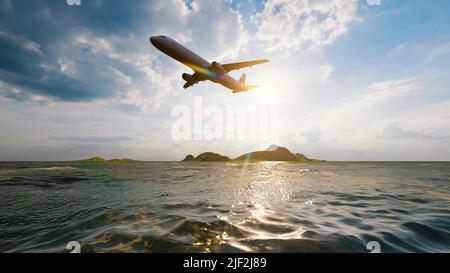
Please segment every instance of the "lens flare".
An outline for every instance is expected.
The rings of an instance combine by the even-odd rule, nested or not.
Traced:
[[[198,66],[193,64],[187,63],[183,63],[187,66],[194,70],[194,71],[207,76],[209,77],[216,78],[220,79],[222,77],[221,75],[203,67]]]

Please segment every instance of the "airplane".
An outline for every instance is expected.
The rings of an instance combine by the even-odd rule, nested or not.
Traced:
[[[250,90],[256,87],[255,85],[247,86],[245,85],[246,79],[246,74],[243,74],[238,81],[227,74],[231,71],[268,62],[270,61],[265,59],[252,61],[223,64],[216,62],[211,63],[207,61],[169,37],[163,36],[150,36],[150,42],[159,50],[174,59],[182,63],[190,68],[195,72],[192,75],[187,73],[183,73],[182,77],[186,82],[182,88],[186,89],[202,81],[208,80],[220,84],[229,89],[234,93],[243,92]]]

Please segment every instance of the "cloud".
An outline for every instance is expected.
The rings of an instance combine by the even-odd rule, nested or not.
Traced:
[[[326,143],[335,145],[336,139],[339,138],[339,145],[347,145],[350,147],[357,145],[367,146],[371,139],[373,140],[381,125],[388,123],[393,123],[393,119],[402,114],[404,109],[398,109],[399,103],[410,100],[413,96],[414,92],[421,92],[424,79],[417,77],[411,77],[402,79],[378,82],[371,84],[365,88],[364,87],[356,89],[357,93],[353,95],[348,95],[338,99],[330,104],[324,101],[303,110],[300,107],[296,112],[292,112],[290,115],[295,116],[297,120],[301,120],[303,128],[314,128],[302,135],[309,144],[314,143]],[[289,127],[284,127],[285,131],[282,134],[295,134],[297,131],[298,122],[292,121]],[[408,121],[408,116],[398,119],[403,123]],[[326,128],[326,136],[321,130],[317,128]],[[436,125],[436,130],[442,127],[442,123]],[[424,117],[430,114],[417,110],[417,113],[425,113]],[[316,147],[321,149],[325,147]],[[409,114],[411,117],[411,110]]]
[[[312,128],[309,130],[304,132],[303,134],[306,138],[308,142],[318,142],[321,140],[323,133],[323,131],[319,128]]]
[[[325,63],[319,67],[319,74],[322,81],[323,82],[325,82],[329,80],[332,74],[334,69],[332,65]]]
[[[356,120],[357,118],[362,119],[367,119],[367,113],[371,114],[376,113],[378,109],[381,109],[384,104],[394,101],[399,98],[404,98],[415,91],[421,90],[422,86],[422,82],[420,78],[416,77],[407,78],[396,80],[377,82],[369,85],[367,91],[354,95],[343,98],[341,103],[337,104],[337,106],[327,112],[325,119],[329,119],[329,115],[334,117],[333,122],[338,118],[344,120]]]
[[[450,122],[445,59],[448,46],[433,39],[425,41],[402,31],[408,40],[392,50],[389,57],[407,57],[408,65],[401,65],[405,58],[388,59],[378,55],[372,63],[374,49],[381,46],[374,44],[366,36],[377,37],[386,34],[386,26],[401,32],[401,14],[387,22],[361,20],[358,15],[367,16],[369,10],[357,11],[366,3],[344,0],[301,0],[234,1],[180,0],[152,1],[136,0],[131,4],[126,1],[83,0],[81,6],[69,6],[66,1],[22,1],[2,0],[0,6],[0,158],[5,159],[53,159],[84,158],[95,154],[108,157],[124,156],[145,159],[178,159],[188,153],[200,152],[215,146],[218,151],[237,155],[259,145],[254,142],[202,143],[173,143],[170,134],[170,107],[179,104],[189,104],[193,95],[203,96],[206,104],[253,104],[263,101],[280,104],[280,135],[292,135],[285,144],[319,158],[350,159],[386,159],[396,148],[408,158],[411,148],[422,145],[422,152],[429,151],[444,158],[448,158]],[[233,97],[221,86],[203,82],[187,92],[183,92],[181,74],[190,71],[151,46],[148,37],[159,34],[170,36],[209,61],[231,62],[254,58],[268,58],[272,63],[258,67],[249,73],[249,83],[261,85],[259,89]],[[371,9],[369,17],[393,12],[388,5],[377,12]],[[368,62],[355,69],[354,55]],[[426,62],[428,57],[443,63],[431,68]],[[355,33],[348,32],[355,21],[362,23]],[[345,43],[331,48],[344,35]],[[418,78],[406,75],[427,75]],[[386,41],[385,47],[396,39]],[[394,62],[403,69],[395,69]],[[232,76],[241,76],[235,71]]]
[[[393,123],[394,124],[390,124],[386,125],[382,132],[376,135],[377,138],[382,139],[415,139],[419,138],[419,134],[417,132],[409,130],[405,130],[401,128],[399,124]]]
[[[23,101],[30,100],[34,95],[57,101],[71,101],[76,102],[102,100],[122,108],[138,112],[153,112],[161,110],[162,101],[172,95],[175,89],[181,89],[181,67],[167,58],[161,58],[162,54],[153,48],[148,41],[149,35],[166,34],[186,44],[206,57],[220,59],[237,54],[245,40],[245,32],[239,12],[232,9],[229,1],[214,2],[203,0],[194,1],[190,8],[182,1],[134,1],[132,5],[123,1],[106,2],[100,1],[87,1],[77,8],[70,6],[63,2],[37,0],[26,4],[20,1],[13,1],[0,6],[0,83],[8,88],[0,92],[5,96]],[[13,18],[21,18],[20,22]]]
[[[396,80],[379,82],[369,85],[369,88],[374,90],[377,91],[376,95],[380,96],[383,95],[383,96],[400,94],[405,93],[411,92],[411,91],[419,89],[421,86],[418,80],[418,78],[406,78],[404,79]]]
[[[258,27],[256,38],[270,50],[279,50],[284,51],[303,48],[316,50],[333,43],[337,38],[347,32],[350,24],[356,19],[356,15],[358,4],[357,0],[336,0],[338,1],[324,0],[311,1],[305,0],[268,0],[264,6],[264,10],[254,16],[254,21]]]
[[[221,1],[197,0],[192,3],[192,10],[187,14],[184,26],[186,34],[190,39],[193,50],[198,49],[205,58],[215,58],[219,61],[227,57],[233,57],[237,55],[241,48],[248,41],[248,35],[244,27],[239,11],[232,9],[229,1]]]
[[[448,55],[450,55],[450,42],[446,42],[446,43],[441,44],[431,48],[427,50],[426,54],[427,56],[427,61],[432,61]]]
[[[132,140],[132,138],[128,137],[105,136],[90,136],[76,137],[72,137],[68,136],[68,137],[55,136],[51,136],[50,135],[49,140],[54,141],[72,142],[87,143],[109,143],[122,142]]]
[[[376,138],[381,139],[393,140],[404,139],[409,139],[432,140],[445,140],[450,139],[450,135],[448,133],[436,131],[428,132],[418,132],[411,130],[406,130],[401,127],[399,123],[392,123],[385,126],[384,128],[380,133],[376,134]]]
[[[423,50],[423,46],[413,43],[402,43],[395,47],[390,50],[388,54],[388,57],[400,57],[405,56],[416,53],[419,51]]]
[[[450,42],[447,41],[439,44],[421,43],[411,43],[409,42],[400,44],[389,51],[388,56],[389,57],[419,56],[427,62],[431,62],[439,59],[446,56],[450,55]]]
[[[32,93],[42,96],[47,96],[57,100],[76,101],[86,101],[113,96],[125,86],[110,63],[99,56],[83,50],[72,44],[72,39],[66,35],[53,39],[36,35],[35,40],[30,39],[34,33],[20,34],[13,33],[9,30],[0,30],[0,81],[22,93]],[[23,15],[24,21],[33,20],[40,15],[38,11],[29,18]],[[26,98],[25,94],[20,98]],[[16,28],[15,32],[19,32]]]

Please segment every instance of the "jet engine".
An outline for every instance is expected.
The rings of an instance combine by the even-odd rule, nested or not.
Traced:
[[[186,81],[186,82],[190,82],[194,80],[194,76],[187,73],[183,73],[182,75],[182,79]]]
[[[221,64],[217,62],[213,62],[211,66],[211,70],[216,73],[220,75],[223,75],[227,73],[227,72]]]

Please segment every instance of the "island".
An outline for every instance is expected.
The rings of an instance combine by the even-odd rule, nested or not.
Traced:
[[[203,153],[194,158],[194,156],[192,155],[187,155],[185,159],[182,161],[186,161],[205,162],[218,162],[231,161],[231,159],[229,157],[225,156],[215,153],[210,152],[206,152],[204,153]]]
[[[311,159],[304,155],[305,154],[297,153],[295,154],[288,150],[287,148],[275,145],[271,145],[269,148],[263,151],[256,151],[244,154],[232,160],[228,157],[215,153],[209,152],[203,153],[195,157],[192,155],[188,155],[181,161],[186,162],[210,162],[226,161],[230,161],[257,162],[271,161],[294,162],[324,162],[323,160]]]
[[[320,160],[308,158],[306,155],[299,153],[293,153],[285,147],[274,145],[272,145],[266,149],[267,150],[250,152],[239,156],[233,159],[227,156],[212,152],[205,152],[200,154],[196,157],[190,154],[185,157],[181,162],[263,162],[268,161],[291,162],[309,163],[324,162],[324,160]],[[126,158],[116,159],[107,159],[100,157],[93,157],[88,159],[72,161],[70,162],[79,163],[137,163],[143,161],[134,160]]]
[[[108,160],[104,158],[100,157],[92,157],[92,158],[81,160],[74,161],[72,162],[81,163],[132,163],[139,162],[139,161],[126,158],[118,159],[112,159]]]

